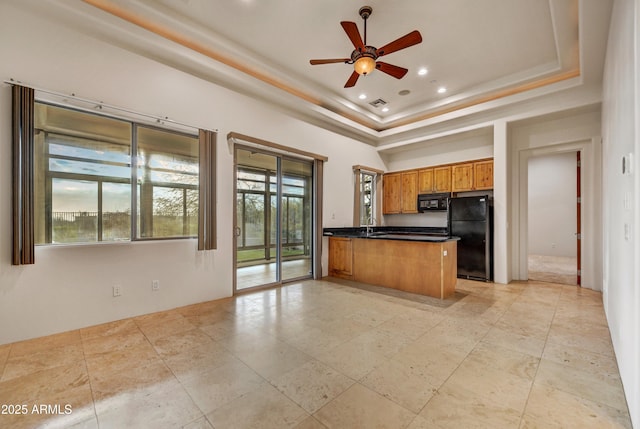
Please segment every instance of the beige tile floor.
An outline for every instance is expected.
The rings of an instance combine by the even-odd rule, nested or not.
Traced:
[[[530,280],[548,282],[571,285],[577,285],[577,257],[565,257],[530,254],[528,257],[528,277]]]
[[[410,295],[388,295],[329,281],[307,281],[218,301],[204,303],[0,347],[0,403],[6,413],[0,413],[1,428],[279,428],[318,429],[329,428],[631,428],[629,416],[603,310],[601,293],[575,287],[532,282],[501,285],[459,280],[457,299],[435,305],[409,300]],[[49,414],[33,413],[33,406],[50,405]],[[27,405],[27,414],[15,414],[16,405]]]
[[[276,282],[276,263],[266,263],[247,266],[238,267],[236,271],[236,287],[238,291],[254,287],[270,284]],[[282,277],[284,281],[303,278],[311,278],[311,264],[312,262],[310,258],[301,258],[282,262]]]

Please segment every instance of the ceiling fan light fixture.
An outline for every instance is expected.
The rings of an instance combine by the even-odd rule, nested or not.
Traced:
[[[379,48],[367,44],[367,20],[372,12],[372,8],[369,6],[360,7],[359,13],[364,22],[364,40],[362,37],[355,22],[347,21],[340,21],[342,27],[355,49],[351,52],[351,58],[315,59],[310,60],[310,64],[314,65],[338,63],[353,64],[354,70],[345,84],[343,88],[350,88],[354,86],[361,75],[366,75],[376,69],[397,79],[403,78],[409,70],[407,69],[381,61],[377,62],[378,58],[409,47],[422,42],[422,37],[419,31],[415,30]]]
[[[376,62],[374,58],[367,56],[363,56],[359,58],[354,62],[354,69],[358,74],[362,75],[366,75],[372,72],[376,67]]]

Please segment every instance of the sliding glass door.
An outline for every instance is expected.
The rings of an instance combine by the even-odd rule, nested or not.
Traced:
[[[312,204],[313,164],[309,161],[290,158],[282,155],[260,151],[252,148],[236,147],[235,156],[236,219],[235,232],[236,290],[240,290],[277,284],[291,280],[312,277]]]

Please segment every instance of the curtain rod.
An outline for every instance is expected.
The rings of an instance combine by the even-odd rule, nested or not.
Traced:
[[[69,94],[64,94],[49,90],[36,87],[11,78],[8,80],[4,80],[4,84],[15,85],[21,85],[42,93],[76,101],[88,104],[92,104],[96,108],[101,109],[105,108],[127,113],[127,114],[140,116],[145,118],[154,120],[157,123],[163,124],[166,123],[189,128],[197,130],[204,129],[215,132],[220,131],[216,128],[212,129],[195,126],[170,119],[167,116],[163,117],[139,112],[129,109],[108,104],[101,101],[97,101],[76,96],[75,93]]]

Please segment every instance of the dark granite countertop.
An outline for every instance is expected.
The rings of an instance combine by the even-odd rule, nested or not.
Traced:
[[[375,227],[369,228],[369,234],[366,227],[347,227],[343,228],[323,228],[323,236],[329,236],[351,238],[355,238],[378,239],[412,241],[437,242],[441,242],[453,240],[457,241],[460,237],[453,237],[448,234],[447,228],[431,227]]]

